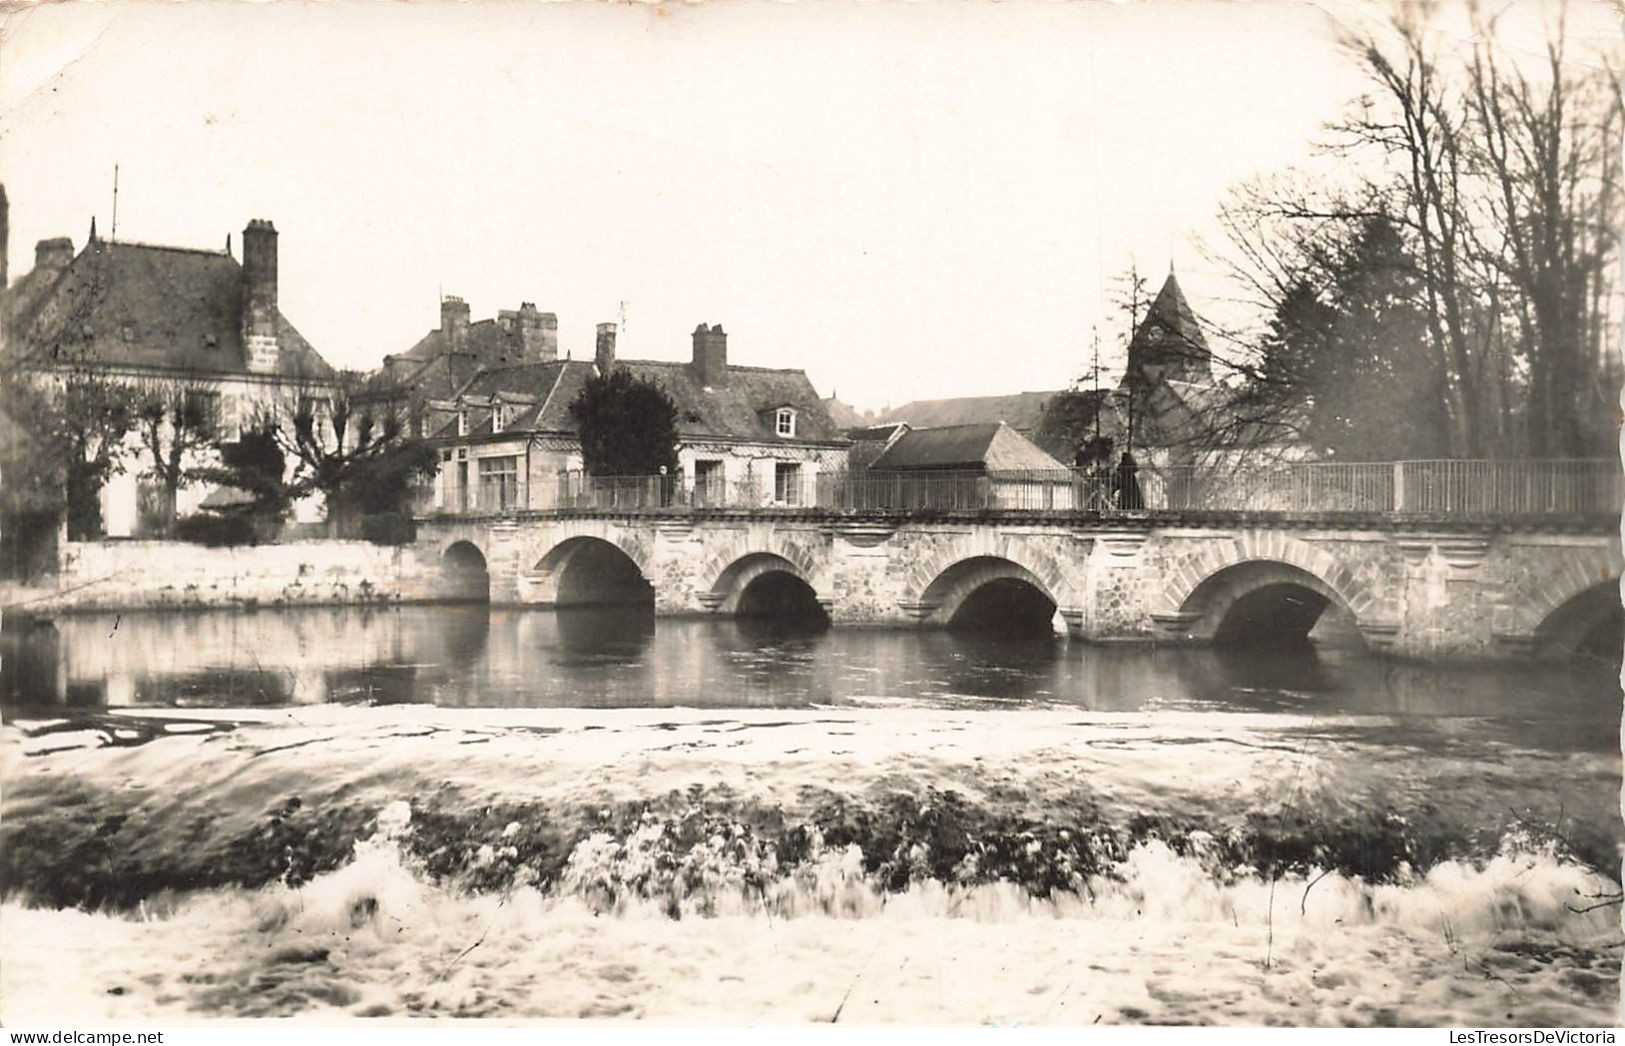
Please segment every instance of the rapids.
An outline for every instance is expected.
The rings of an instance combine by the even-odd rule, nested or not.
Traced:
[[[717,676],[681,673],[694,651],[664,656],[659,637],[605,639],[591,655],[546,644],[521,652],[524,624],[471,660],[434,659],[422,641],[385,641],[340,613],[266,626],[269,633],[327,622],[347,646],[310,648],[304,677],[259,700],[223,698],[219,638],[245,622],[189,620],[166,659],[131,622],[58,622],[55,654],[12,669],[0,747],[0,1016],[7,1024],[166,1021],[219,1017],[596,1017],[739,1022],[1164,1023],[1578,1025],[1616,1022],[1619,1010],[1617,689],[1594,693],[1556,672],[1550,701],[1513,701],[1540,678],[1512,673],[1473,701],[1475,675],[1316,656],[1319,688],[1281,686],[1296,664],[1260,658],[1250,675],[1214,673],[1218,661],[1045,646],[1000,657],[957,639],[713,635],[702,650],[721,659],[744,708],[668,699]],[[342,689],[383,666],[430,698],[403,703]],[[497,708],[558,683],[513,683],[527,672],[571,678],[587,699]],[[127,632],[140,642],[91,658],[83,644]],[[637,708],[628,682],[674,676]]]

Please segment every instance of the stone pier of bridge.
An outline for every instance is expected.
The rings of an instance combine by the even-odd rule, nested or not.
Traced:
[[[1400,656],[1443,659],[1526,658],[1574,649],[1619,613],[1620,540],[1616,528],[1385,519],[1148,518],[1090,522],[1064,518],[892,518],[721,513],[673,515],[592,513],[420,521],[415,553],[426,566],[439,562],[446,595],[488,596],[493,603],[544,606],[652,598],[657,615],[727,615],[738,612],[746,593],[765,578],[793,579],[835,624],[944,627],[993,582],[1021,583],[1051,602],[1073,636],[1083,641],[1202,643],[1251,631],[1304,628],[1324,617],[1356,630],[1371,650]]]

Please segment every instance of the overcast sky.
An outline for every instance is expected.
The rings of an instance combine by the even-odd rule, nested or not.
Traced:
[[[772,3],[729,0],[699,5],[278,3],[56,4],[8,13],[0,43],[0,171],[10,198],[12,278],[29,268],[36,239],[67,234],[81,247],[93,214],[104,237],[111,228],[113,165],[119,164],[118,238],[216,249],[256,216],[279,228],[281,309],[329,361],[368,368],[437,325],[440,293],[463,295],[477,320],[527,300],[559,315],[561,348],[590,357],[594,323],[625,317],[622,355],[682,360],[697,322],[724,323],[732,363],[806,368],[821,393],[869,407],[916,398],[1059,388],[1081,372],[1114,275],[1133,258],[1157,285],[1173,263],[1199,314],[1235,292],[1195,248],[1232,182],[1294,162],[1358,87],[1335,45],[1336,18],[1307,3]]]

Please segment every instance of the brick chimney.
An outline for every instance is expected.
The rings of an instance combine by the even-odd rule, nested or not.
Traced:
[[[693,351],[692,368],[696,379],[704,387],[719,387],[726,384],[727,368],[726,333],[720,324],[710,327],[702,323],[693,332]]]
[[[615,355],[617,327],[615,323],[599,323],[596,328],[595,363],[600,376],[608,376],[615,364]]]
[[[72,240],[66,236],[38,241],[36,246],[34,270],[58,274],[67,268],[73,259],[74,251]]]
[[[557,359],[557,318],[554,313],[540,313],[534,303],[524,301],[515,316],[516,326],[521,346],[521,357],[525,362],[550,361]]]
[[[462,298],[455,296],[446,296],[440,301],[441,316],[440,329],[448,351],[459,352],[466,351],[468,329],[470,322],[470,307]]]
[[[253,373],[270,374],[279,371],[280,356],[277,332],[278,234],[270,220],[254,219],[244,229],[242,239],[242,337],[248,370]]]

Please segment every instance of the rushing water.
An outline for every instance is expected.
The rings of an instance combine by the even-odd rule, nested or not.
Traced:
[[[51,620],[6,616],[0,638],[5,790],[0,829],[0,992],[8,1019],[302,1015],[647,1016],[667,1019],[1569,1024],[1614,1020],[1619,970],[1617,892],[1618,664],[1425,667],[1329,648],[1155,648],[937,631],[785,627],[752,620],[668,620],[629,610],[514,611],[457,607],[67,615]]]

